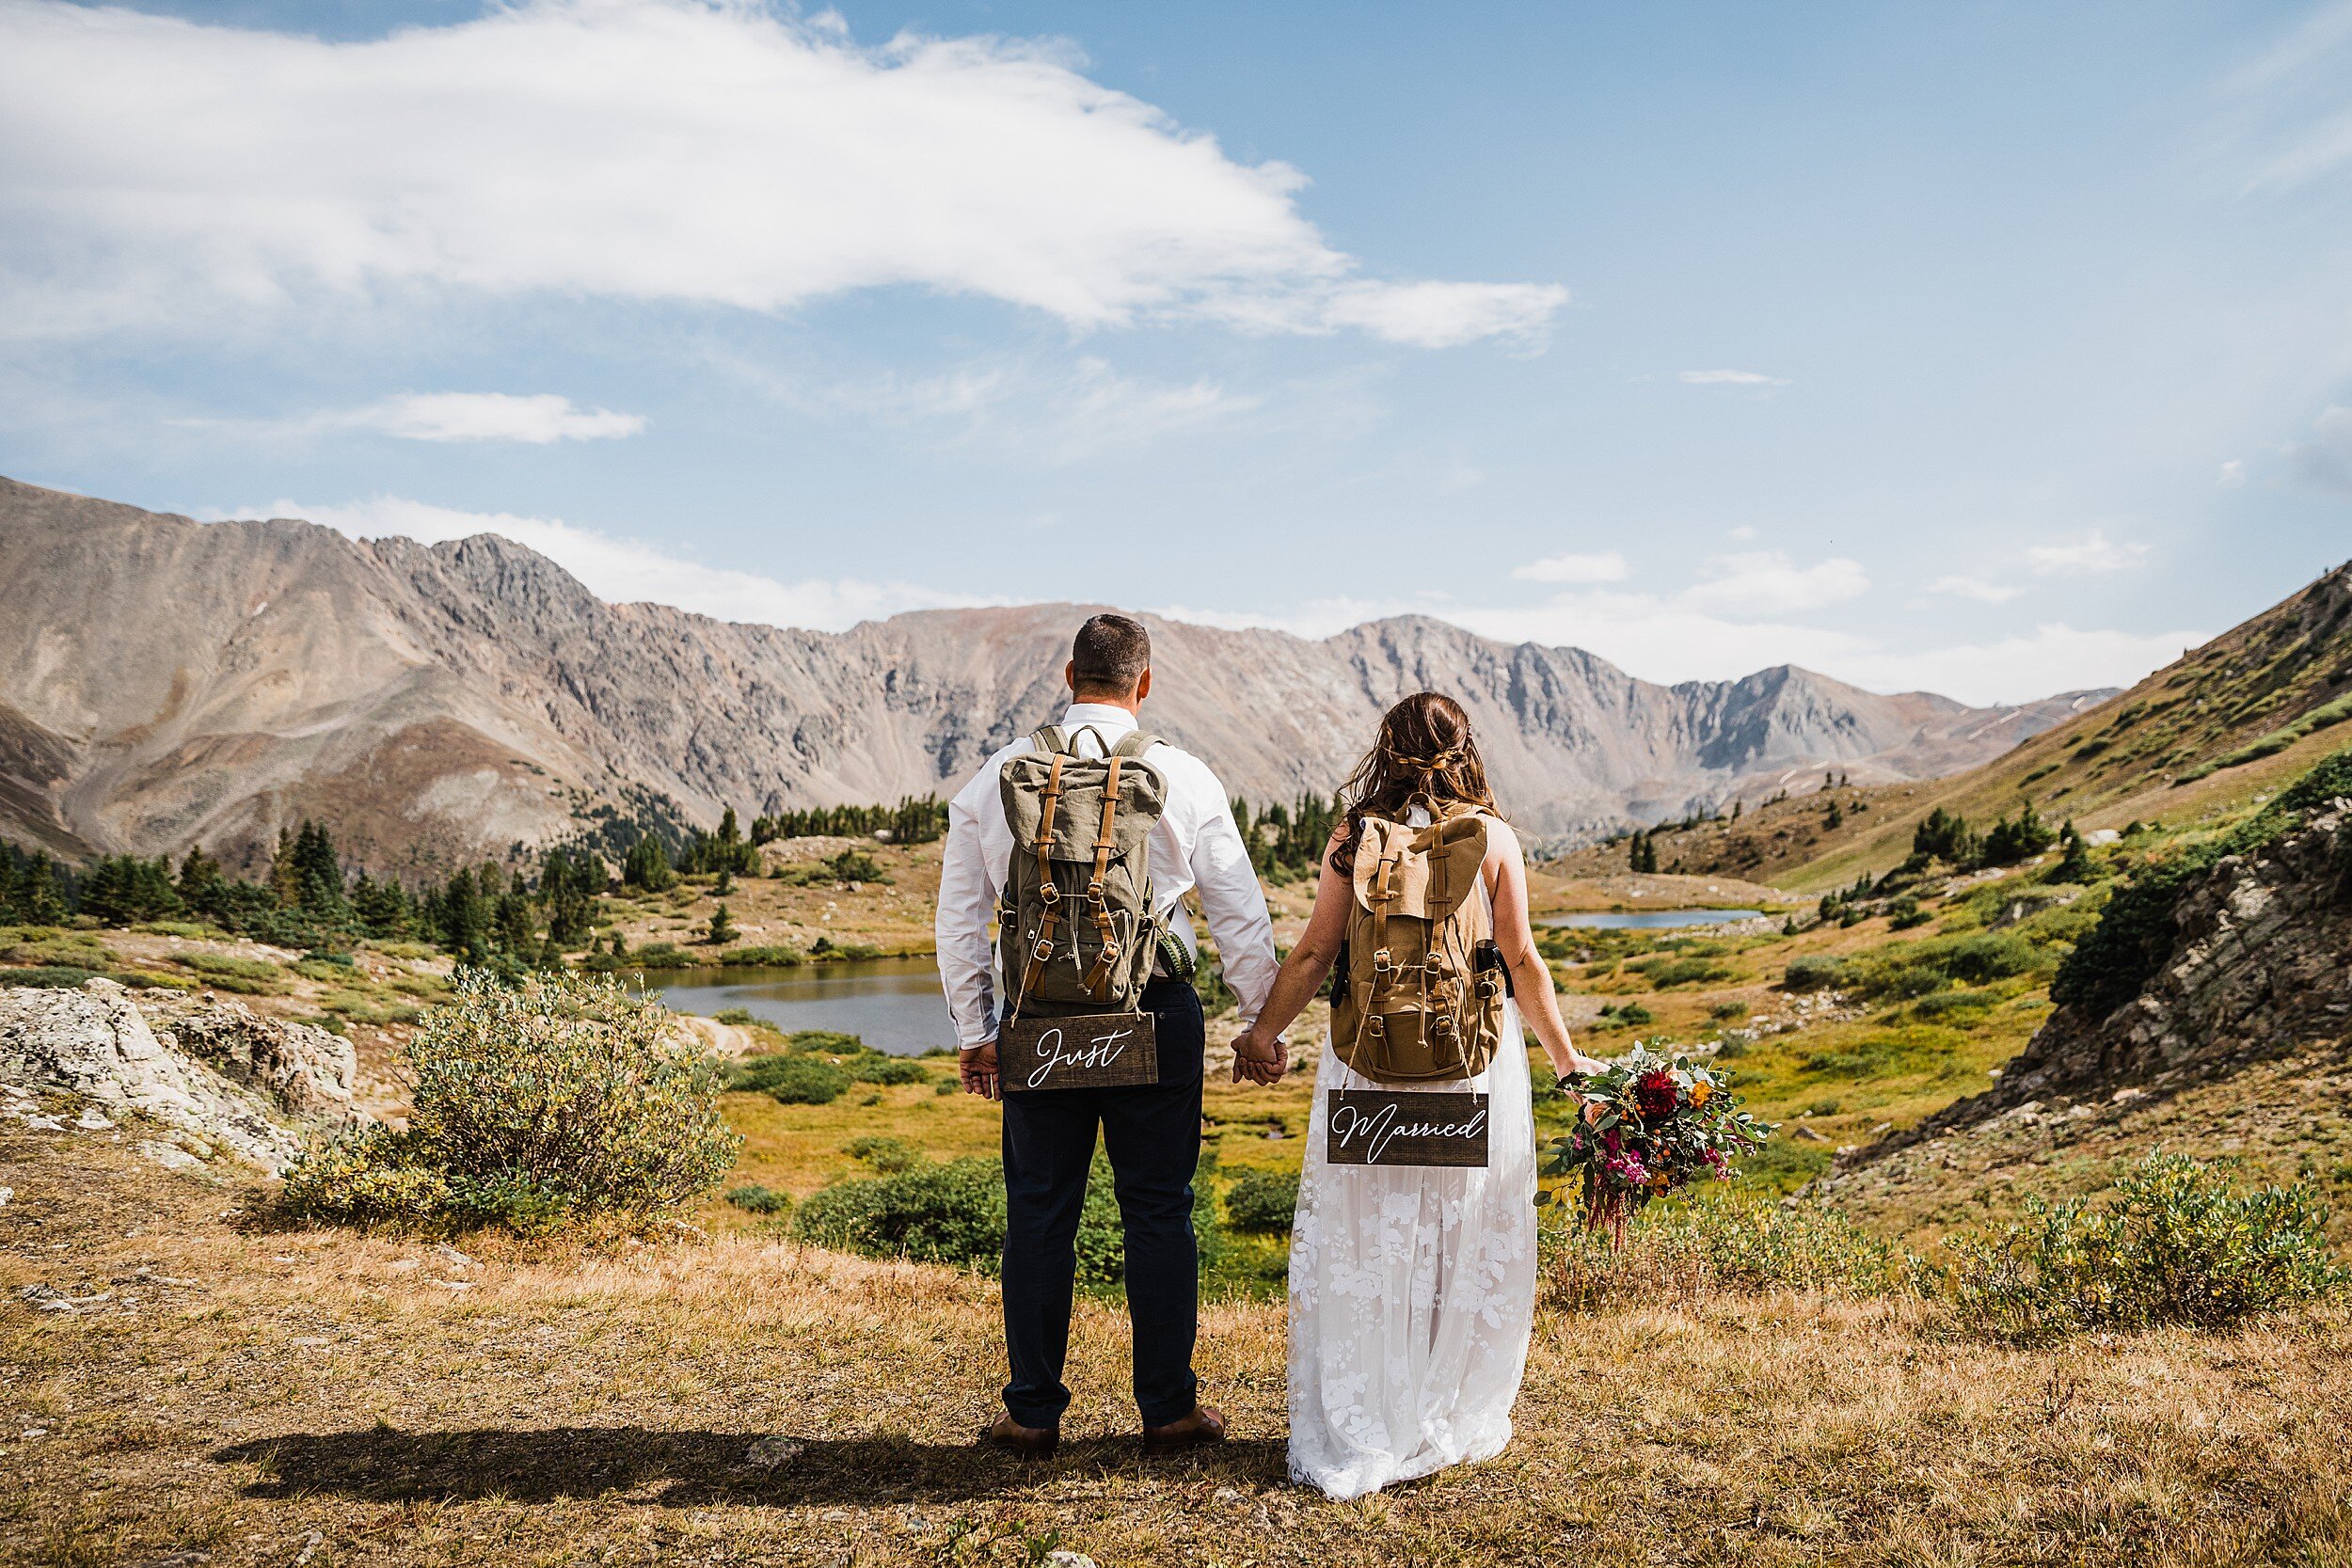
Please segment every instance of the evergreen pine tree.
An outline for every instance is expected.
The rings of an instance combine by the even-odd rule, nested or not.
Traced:
[[[718,904],[709,921],[707,940],[709,944],[718,945],[731,942],[739,934],[732,921],[728,906],[723,902]]]

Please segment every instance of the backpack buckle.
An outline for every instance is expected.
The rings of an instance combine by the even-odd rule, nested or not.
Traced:
[[[1390,949],[1382,948],[1375,951],[1373,957],[1373,965],[1375,976],[1379,977],[1397,971],[1398,967]]]
[[[1057,885],[1052,880],[1043,880],[1039,886],[1038,896],[1041,903],[1050,906],[1057,902],[1061,896]]]
[[[1050,938],[1041,937],[1034,945],[1031,952],[1031,958],[1040,964],[1049,960],[1054,951],[1054,943]]]
[[[1363,1019],[1362,1031],[1367,1037],[1377,1039],[1386,1037],[1386,1015],[1373,1014]]]

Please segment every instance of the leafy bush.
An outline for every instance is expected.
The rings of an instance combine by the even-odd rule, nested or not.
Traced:
[[[1274,1234],[1290,1231],[1298,1198],[1299,1178],[1296,1174],[1248,1170],[1242,1173],[1225,1192],[1225,1212],[1233,1228],[1246,1232]]]
[[[505,1225],[533,1232],[590,1214],[642,1216],[683,1203],[718,1184],[740,1143],[718,1115],[719,1075],[704,1057],[673,1042],[668,1010],[607,980],[559,974],[532,975],[512,990],[478,971],[460,974],[452,1003],[427,1010],[405,1050],[415,1081],[407,1129],[377,1128],[312,1147],[287,1178],[282,1200],[293,1213],[329,1221]]]
[[[794,967],[806,962],[806,955],[797,948],[787,945],[751,945],[733,949],[723,956],[722,962],[724,967]]]
[[[754,1055],[727,1068],[724,1085],[729,1090],[766,1093],[781,1103],[828,1104],[847,1091],[853,1080],[848,1070],[818,1055],[789,1053]]]
[[[97,976],[97,972],[72,966],[38,966],[24,968],[0,968],[0,986],[51,989],[77,989],[89,979]]]
[[[1733,971],[1705,957],[1662,957],[1632,964],[1631,969],[1645,975],[1654,988],[1661,990],[1686,984],[1702,984],[1727,978]]]
[[[660,970],[695,967],[706,962],[706,958],[691,954],[671,942],[649,943],[634,951],[628,958],[635,967],[650,970]]]
[[[773,1190],[760,1184],[748,1183],[730,1189],[725,1195],[727,1203],[755,1214],[773,1215],[787,1213],[794,1204],[788,1193]]]
[[[1006,1199],[1001,1162],[993,1158],[967,1157],[874,1178],[843,1180],[803,1199],[795,1216],[793,1234],[804,1243],[878,1257],[900,1257],[968,1267],[993,1275],[1000,1267],[1005,1232]],[[1077,1276],[1082,1285],[1097,1291],[1117,1286],[1124,1273],[1121,1231],[1108,1163],[1098,1154],[1090,1172],[1075,1240]],[[1223,1249],[1205,1181],[1197,1181],[1194,1224],[1205,1271]]]
[[[756,1018],[745,1007],[731,1007],[722,1010],[714,1016],[714,1022],[733,1026],[747,1027],[756,1022]]]
[[[1842,987],[1849,983],[1850,965],[1846,960],[1833,956],[1805,955],[1790,958],[1784,973],[1783,987],[1789,991],[1804,991]]]
[[[2328,1253],[2325,1207],[2303,1183],[2238,1193],[2223,1171],[2187,1157],[2159,1153],[2145,1158],[2118,1182],[2108,1202],[2029,1200],[2026,1218],[1948,1242],[1952,1262],[1937,1274],[1939,1289],[1963,1324],[1999,1338],[2026,1341],[2098,1329],[2137,1329],[2169,1323],[2218,1329],[2257,1314],[2305,1303],[2338,1289],[2347,1276]]]
[[[1635,1299],[1673,1298],[1692,1301],[1720,1293],[1791,1290],[1871,1298],[1909,1290],[1915,1275],[1914,1259],[1889,1243],[1859,1228],[1836,1210],[1804,1203],[1710,1202],[1652,1207],[1631,1224],[1623,1252],[1613,1250],[1606,1231],[1548,1225],[1538,1232],[1548,1291],[1554,1303],[1570,1309],[1594,1309]]]
[[[864,1135],[850,1141],[844,1151],[880,1173],[896,1173],[913,1168],[921,1159],[919,1152],[902,1138],[885,1135]]]
[[[854,1081],[881,1085],[915,1084],[929,1082],[930,1075],[928,1070],[913,1060],[868,1050],[844,1065]]]
[[[1746,1017],[1750,1011],[1750,1006],[1745,1001],[1734,999],[1714,1005],[1709,1010],[1709,1018],[1719,1021],[1732,1021]]]

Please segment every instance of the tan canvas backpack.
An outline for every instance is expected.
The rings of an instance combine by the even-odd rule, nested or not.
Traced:
[[[1367,1079],[1394,1084],[1460,1081],[1486,1071],[1501,1044],[1506,988],[1487,900],[1477,896],[1488,841],[1486,817],[1463,809],[1421,826],[1377,817],[1364,818],[1352,878],[1353,902],[1332,1001],[1332,1040],[1342,1061]]]
[[[1136,1012],[1154,960],[1161,927],[1149,879],[1149,838],[1166,805],[1166,778],[1141,757],[1159,738],[1140,731],[1129,733],[1099,757],[1077,754],[1072,735],[1057,724],[1035,732],[1032,752],[1008,759],[1000,771],[1000,792],[1013,840],[1013,853],[998,912],[1001,952],[1011,1017],[1055,1017]]]

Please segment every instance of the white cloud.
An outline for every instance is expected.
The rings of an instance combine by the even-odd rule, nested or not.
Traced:
[[[2078,629],[2055,622],[1991,642],[1901,653],[1880,649],[1858,650],[1828,670],[1865,687],[1882,690],[1920,689],[1935,691],[1979,705],[2022,702],[2068,690],[2129,686],[2210,639],[2209,631],[2185,630],[2142,634],[2108,629]]]
[[[1868,578],[1859,562],[1833,557],[1802,568],[1782,551],[1736,552],[1712,558],[1701,567],[1708,579],[1682,592],[1677,602],[1686,610],[1715,614],[1754,615],[1783,614],[1821,608],[1857,597],[1868,590]]]
[[[1546,558],[1514,567],[1511,575],[1517,579],[1546,583],[1567,584],[1590,584],[1621,581],[1629,577],[1629,566],[1625,557],[1618,551],[1589,554],[1569,553]]]
[[[647,421],[639,415],[577,408],[569,399],[556,394],[436,393],[400,395],[346,415],[328,417],[331,422],[353,428],[375,430],[403,438],[437,442],[508,441],[533,444],[619,438],[642,433]]]
[[[783,311],[846,291],[897,285],[1009,301],[1086,330],[1152,320],[1206,320],[1269,333],[1362,332],[1435,348],[1493,337],[1533,343],[1567,297],[1556,285],[1367,278],[1297,211],[1302,174],[1277,161],[1246,166],[1148,103],[1089,80],[1063,53],[1017,40],[903,36],[881,47],[859,47],[832,18],[803,22],[751,0],[522,0],[465,21],[348,43],[47,0],[0,1],[0,310],[20,337],[218,319],[225,309],[380,300],[414,289],[548,293]]]
[[[756,574],[700,564],[646,541],[600,533],[554,519],[458,511],[398,497],[379,497],[341,505],[306,506],[286,499],[274,503],[267,515],[308,518],[360,539],[400,535],[433,544],[487,532],[510,539],[555,561],[597,596],[614,602],[651,602],[671,605],[723,620],[831,630],[911,610],[1001,602],[899,582],[849,578],[782,581]],[[215,512],[214,518],[254,514]]]
[[[1019,363],[978,363],[926,378],[888,376],[807,394],[778,387],[779,395],[813,412],[849,412],[896,424],[943,420],[954,427],[957,440],[993,452],[1052,465],[1073,463],[1101,452],[1219,427],[1262,408],[1264,398],[1232,391],[1211,380],[1174,385],[1123,376],[1100,358],[1083,356],[1065,370]]]
[[[1732,369],[1692,370],[1679,372],[1678,380],[1691,385],[1759,386],[1785,386],[1789,384],[1786,379],[1750,371]]]
[[[2217,482],[2222,488],[2234,488],[2242,486],[2246,480],[2246,467],[2243,459],[2232,459],[2225,462],[2220,466]]]
[[[1990,604],[2007,603],[2029,591],[2026,586],[1999,583],[1966,576],[1947,576],[1936,579],[1929,585],[1930,592],[1968,598]]]
[[[2108,574],[2141,565],[2149,548],[2145,544],[2109,541],[2101,531],[2093,530],[2076,539],[2027,547],[2026,562],[2035,572],[2044,575],[2074,574]]]
[[[1759,537],[1759,531],[1752,525],[1738,525],[1725,531],[1725,537],[1736,542],[1750,542]]]

